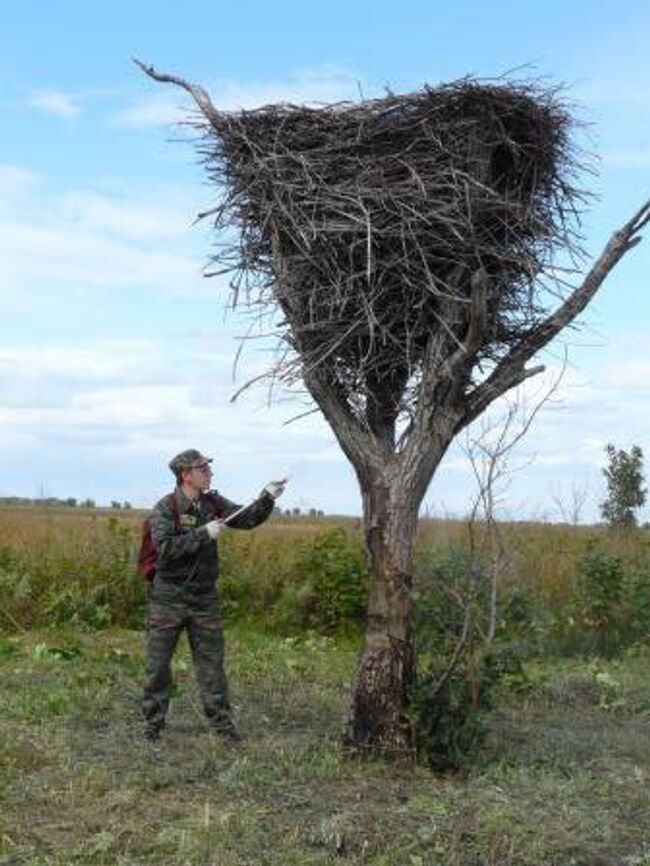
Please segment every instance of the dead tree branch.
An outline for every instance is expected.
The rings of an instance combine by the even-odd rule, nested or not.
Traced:
[[[650,222],[650,199],[622,228],[612,234],[607,244],[583,282],[557,310],[519,342],[498,365],[490,376],[467,396],[467,408],[460,422],[461,428],[478,416],[499,396],[529,378],[544,370],[543,365],[525,370],[525,365],[529,359],[545,346],[583,311],[611,271],[629,250],[635,247],[641,240],[640,231]]]
[[[147,75],[154,80],[160,83],[170,83],[180,87],[189,93],[193,98],[202,114],[213,124],[218,120],[219,114],[212,102],[209,95],[205,89],[199,85],[190,83],[183,78],[167,73],[157,72],[152,65],[147,65],[138,59],[133,57],[133,62]]]

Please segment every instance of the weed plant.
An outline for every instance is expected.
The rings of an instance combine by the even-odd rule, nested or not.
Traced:
[[[509,524],[502,527],[511,565],[500,577],[497,634],[499,644],[517,645],[522,658],[532,655],[616,654],[633,644],[650,638],[650,539],[642,529],[616,534],[591,528],[530,524]],[[135,555],[142,515],[53,509],[4,509],[0,509],[0,591],[3,595],[0,628],[12,630],[72,623],[90,630],[113,626],[140,627],[148,589],[135,573]],[[325,634],[362,628],[367,590],[366,558],[358,521],[351,519],[274,518],[255,532],[229,532],[220,541],[221,570],[220,589],[225,618],[230,622],[254,622],[284,635],[310,630]],[[462,612],[453,594],[465,578],[468,544],[466,527],[460,522],[424,520],[421,525],[416,559],[415,592],[423,662],[432,655],[444,656],[462,628]],[[487,578],[480,578],[475,599],[478,611],[486,607]]]
[[[250,620],[264,623],[265,627],[288,633],[310,629],[326,633],[358,627],[363,621],[368,586],[364,551],[359,535],[342,526],[293,533],[277,530],[267,534],[230,534],[224,541],[221,553],[222,575],[220,579],[220,589],[225,615],[232,620]]]

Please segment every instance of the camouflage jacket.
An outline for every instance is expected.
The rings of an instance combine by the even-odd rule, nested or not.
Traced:
[[[191,585],[193,589],[206,590],[213,588],[219,572],[217,541],[211,540],[204,526],[213,519],[223,519],[241,507],[214,491],[210,491],[208,495],[203,494],[192,503],[178,486],[174,492],[178,508],[178,520],[176,520],[173,508],[167,495],[154,506],[152,518],[152,536],[158,551],[154,587],[172,584]],[[268,493],[262,493],[258,499],[227,525],[236,529],[251,529],[265,521],[273,510],[274,500]]]

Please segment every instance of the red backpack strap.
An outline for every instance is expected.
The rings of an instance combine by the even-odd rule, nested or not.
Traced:
[[[210,492],[207,492],[203,494],[204,499],[209,503],[213,514],[213,518],[220,518],[222,515],[218,512],[220,512],[219,504],[216,496]]]
[[[157,553],[157,549],[152,534],[152,527],[153,515],[149,515],[142,523],[140,544],[137,563],[137,571],[143,578],[150,582],[154,579],[156,571]],[[179,525],[179,512],[177,499],[175,494],[171,493],[166,497],[170,506],[176,527]]]
[[[155,575],[155,571],[157,554],[151,533],[151,517],[148,517],[142,522],[140,543],[137,561],[137,571],[140,576],[148,581],[152,581]]]
[[[170,505],[172,511],[173,517],[176,527],[178,527],[180,521],[179,516],[179,511],[177,498],[175,493],[170,493],[167,498]]]

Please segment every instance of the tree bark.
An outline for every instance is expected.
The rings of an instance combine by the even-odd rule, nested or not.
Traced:
[[[369,563],[370,588],[365,637],[356,674],[345,740],[347,746],[363,752],[396,756],[410,754],[412,750],[411,727],[405,715],[410,689],[416,678],[416,654],[414,642],[412,593],[414,549],[420,504],[430,481],[451,442],[459,410],[451,411],[428,418],[429,430],[422,448],[415,451],[406,447],[402,453],[384,454],[384,462],[367,468],[356,467],[363,498],[363,519]],[[411,438],[419,435],[417,426],[411,433]]]
[[[363,491],[364,509],[364,527],[369,558],[370,586],[366,632],[355,681],[346,738],[347,745],[376,752],[398,753],[408,751],[410,746],[409,729],[403,714],[409,691],[415,677],[415,655],[412,631],[412,601],[411,597],[413,545],[417,521],[417,510],[395,486],[377,480]]]

